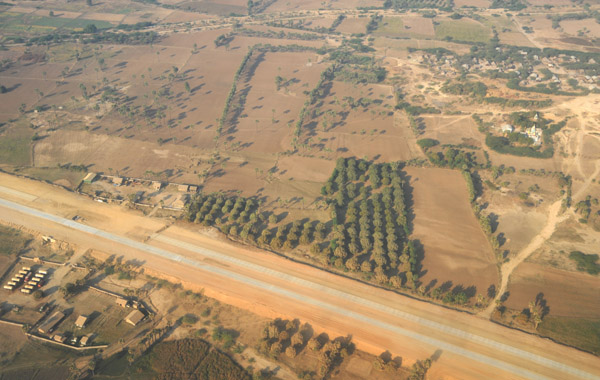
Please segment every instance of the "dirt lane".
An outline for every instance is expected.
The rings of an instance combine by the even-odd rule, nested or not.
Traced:
[[[562,197],[548,208],[548,218],[545,226],[530,242],[527,246],[520,251],[517,255],[501,266],[501,281],[499,289],[496,294],[495,298],[490,303],[486,309],[479,314],[489,319],[496,307],[496,301],[502,297],[508,288],[510,277],[516,268],[534,252],[543,245],[543,243],[551,237],[555,230],[556,226],[568,218],[569,214],[560,214],[562,205]]]
[[[18,202],[27,203],[48,212],[61,213],[63,202],[70,197],[81,208],[78,212],[121,218],[121,223],[110,224],[108,220],[98,218],[94,224],[110,226],[113,231],[123,230],[114,236],[70,220],[50,220],[12,209],[5,201],[0,209],[0,219],[106,252],[143,261],[146,269],[171,275],[187,284],[206,288],[208,295],[213,295],[225,302],[240,306],[262,315],[299,318],[336,335],[352,334],[360,348],[376,353],[389,349],[394,354],[403,356],[407,363],[430,356],[439,349],[441,353],[431,370],[436,377],[455,378],[497,378],[501,372],[503,378],[599,378],[600,364],[598,358],[534,337],[504,328],[479,318],[418,301],[278,257],[262,251],[244,248],[206,237],[179,227],[171,228],[159,234],[131,234],[131,230],[149,231],[164,224],[111,206],[89,201],[72,194],[60,194],[61,203],[47,197],[51,192],[42,184],[26,181],[28,194],[41,196],[29,202],[22,197],[0,193],[0,198],[14,197]],[[128,225],[127,222],[145,223],[149,225]],[[141,242],[152,235],[148,245]],[[42,192],[33,191],[40,185]]]

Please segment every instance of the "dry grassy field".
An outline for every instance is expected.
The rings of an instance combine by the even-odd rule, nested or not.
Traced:
[[[452,116],[440,116],[435,115],[431,116],[423,116],[422,118],[425,124],[425,132],[423,135],[424,138],[432,138],[447,144],[456,144],[454,145],[465,144],[480,147],[484,145],[484,136],[477,130],[477,126],[470,115]]]
[[[560,23],[562,29],[567,33],[573,35],[579,35],[580,31],[584,35],[589,37],[596,38],[600,37],[600,25],[593,19],[586,19],[582,20],[565,20]]]
[[[357,33],[364,33],[366,30],[366,26],[369,20],[367,17],[357,18],[359,17],[348,17],[335,29],[342,33],[346,33],[350,34]]]

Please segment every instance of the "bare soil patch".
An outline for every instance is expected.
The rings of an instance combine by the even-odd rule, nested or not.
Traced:
[[[360,6],[364,6],[373,5],[367,0],[350,0],[344,1],[328,0],[324,1],[320,0],[298,0],[294,1],[284,0],[278,0],[266,9],[267,13],[271,12],[302,11],[312,9],[353,9]]]
[[[528,307],[528,303],[534,300],[538,294],[542,293],[549,309],[549,315],[571,317],[596,318],[600,317],[600,297],[598,297],[598,277],[578,272],[570,272],[526,262],[520,265],[513,273],[508,289],[510,295],[505,305],[512,309],[520,310]]]
[[[547,5],[560,6],[573,5],[571,4],[573,3],[568,0],[528,0],[528,3],[534,6],[542,6]]]
[[[3,362],[10,362],[26,343],[27,339],[21,328],[17,326],[2,324],[0,330],[0,354],[2,358]]]
[[[424,247],[424,256],[422,264],[423,277],[419,280],[426,285],[435,280],[438,286],[447,281],[451,281],[453,286],[462,285],[465,289],[474,285],[476,293],[486,294],[487,289],[492,285],[497,285],[498,273],[493,253],[486,237],[481,229],[469,204],[466,184],[460,172],[446,169],[414,168],[407,168],[413,195],[415,216],[413,238],[418,240]]]
[[[359,18],[355,17],[347,17],[337,28],[336,30],[342,33],[347,33],[351,34],[356,33],[365,33],[366,29],[366,26],[369,21],[370,20],[366,17]]]
[[[318,18],[310,19],[303,24],[305,26],[309,28],[330,28],[335,18],[331,17],[321,17],[323,18]]]
[[[573,35],[578,35],[579,32],[582,31],[586,37],[590,37],[595,38],[600,37],[600,24],[597,23],[595,19],[591,19],[577,20],[565,20],[560,23],[561,28],[567,33]]]
[[[491,5],[491,1],[487,0],[455,0],[454,3],[456,8],[465,7],[472,7],[487,8]]]
[[[536,47],[522,32],[514,31],[516,32],[504,32],[500,31],[498,34],[499,39],[502,44],[521,46]]]
[[[506,243],[501,246],[502,250],[515,253],[518,252],[527,245],[532,238],[540,232],[546,220],[545,214],[531,210],[527,210],[516,206],[515,208],[504,213],[500,213],[497,231],[503,234]],[[496,211],[501,212],[501,210]]]
[[[547,19],[545,15],[533,15],[520,18],[521,24],[525,26],[528,26],[533,29],[533,34],[530,34],[533,36],[539,41],[547,45],[552,46],[553,40],[557,40],[561,37],[561,33],[557,29],[553,29],[551,20]]]
[[[338,81],[334,81],[328,95],[319,106],[320,116],[304,125],[303,129],[311,139],[310,155],[317,149],[323,157],[334,159],[340,154],[345,156],[366,157],[383,161],[407,160],[422,155],[406,119],[402,115],[393,113],[394,98],[391,93],[391,86],[378,84],[352,84]],[[354,98],[354,102],[361,100],[370,104],[366,107],[360,106],[350,107],[347,101],[348,97]],[[372,150],[373,146],[377,146],[377,151]]]
[[[431,36],[435,36],[435,31],[432,19],[416,16],[407,16],[402,18],[405,28],[409,32],[413,34]]]
[[[484,137],[478,130],[476,124],[470,115],[452,116],[421,116],[426,126],[424,135],[419,138],[432,138],[438,140],[442,144],[464,144],[475,145],[481,147],[483,144]]]

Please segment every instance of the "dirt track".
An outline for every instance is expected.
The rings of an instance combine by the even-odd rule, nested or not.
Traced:
[[[567,219],[568,215],[564,214],[560,215],[562,200],[561,198],[549,207],[548,215],[548,219],[544,227],[530,242],[527,246],[523,249],[513,258],[508,262],[502,266],[502,273],[500,286],[495,298],[482,313],[481,315],[489,318],[496,307],[495,301],[499,299],[503,296],[507,289],[510,277],[515,269],[534,252],[543,245],[543,244],[554,232],[558,224]]]
[[[82,245],[138,261],[148,270],[163,273],[192,286],[204,287],[208,295],[264,315],[299,318],[334,334],[350,334],[361,349],[377,353],[387,350],[404,358],[406,363],[434,355],[435,361],[430,373],[432,378],[478,379],[483,378],[577,378],[600,379],[600,360],[596,357],[532,336],[507,329],[480,318],[415,300],[287,260],[262,251],[244,248],[202,235],[179,226],[170,227],[159,233],[166,223],[159,220],[145,218],[119,207],[97,203],[48,185],[0,174],[0,219]],[[75,213],[84,217],[83,224],[70,220]]]

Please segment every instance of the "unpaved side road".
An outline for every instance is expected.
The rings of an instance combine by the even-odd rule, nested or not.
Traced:
[[[534,252],[543,245],[545,241],[551,237],[555,230],[556,226],[568,218],[569,214],[561,214],[562,200],[561,198],[549,207],[548,212],[548,218],[546,223],[542,230],[532,239],[528,245],[506,263],[502,265],[501,272],[501,280],[498,292],[496,294],[495,299],[491,301],[487,308],[479,314],[489,319],[496,307],[496,300],[498,300],[503,296],[507,289],[510,277],[516,268]]]

